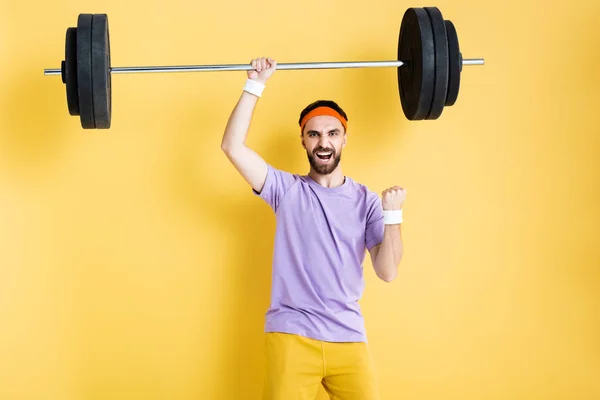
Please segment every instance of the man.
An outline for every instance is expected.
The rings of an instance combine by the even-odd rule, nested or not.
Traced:
[[[370,400],[379,398],[375,375],[367,345],[364,323],[358,303],[364,287],[362,262],[368,249],[377,276],[388,283],[395,278],[403,252],[400,226],[406,191],[396,185],[382,192],[382,198],[343,174],[340,163],[342,151],[347,142],[347,115],[334,101],[316,101],[300,113],[300,138],[309,160],[310,170],[307,175],[294,174],[274,168],[245,144],[254,108],[277,64],[271,57],[252,60],[245,87],[227,123],[222,142],[222,150],[258,196],[268,203],[275,213],[277,224],[274,244],[271,301],[266,317],[266,369],[263,398],[271,400],[315,399],[321,384],[333,399],[351,399]]]

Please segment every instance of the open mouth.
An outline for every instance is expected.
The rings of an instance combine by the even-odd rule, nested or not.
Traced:
[[[321,160],[322,160],[326,161],[331,159],[333,153],[330,151],[328,152],[316,152],[316,156]]]

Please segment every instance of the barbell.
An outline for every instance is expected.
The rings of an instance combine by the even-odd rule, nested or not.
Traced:
[[[455,26],[450,20],[445,20],[437,7],[407,8],[403,16],[398,39],[397,60],[378,61],[278,63],[277,70],[397,67],[397,82],[402,109],[408,120],[432,120],[440,117],[445,107],[453,105],[457,101],[463,65],[484,65],[483,58],[463,59]],[[77,27],[67,27],[65,41],[65,57],[59,69],[44,69],[44,75],[60,75],[65,86],[68,112],[73,116],[79,116],[82,129],[108,129],[111,125],[112,97],[111,92],[111,75],[131,73],[234,71],[246,71],[252,69],[251,64],[152,66],[111,67],[109,26],[107,14],[95,14],[83,13],[78,16]]]

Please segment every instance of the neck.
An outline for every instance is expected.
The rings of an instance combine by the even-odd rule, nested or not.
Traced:
[[[327,175],[323,175],[318,173],[311,167],[310,169],[309,176],[316,182],[322,186],[329,188],[334,188],[342,185],[345,181],[345,177],[342,171],[341,166],[338,166],[332,173]]]

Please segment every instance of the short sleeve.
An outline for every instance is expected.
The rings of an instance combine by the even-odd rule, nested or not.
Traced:
[[[384,233],[383,211],[381,201],[378,195],[373,192],[368,192],[367,199],[367,205],[365,243],[367,249],[370,249],[374,246],[379,244],[383,241]]]
[[[261,192],[258,192],[252,188],[252,192],[257,196],[261,198],[276,212],[284,196],[297,178],[294,174],[274,168],[271,164],[267,164],[267,176]]]

